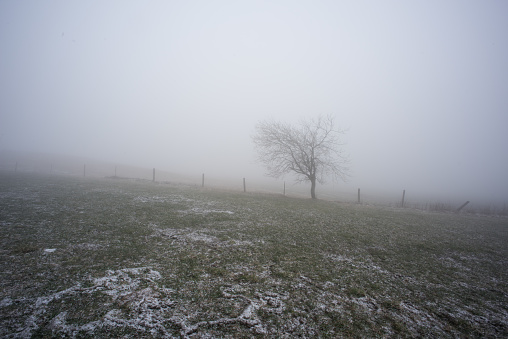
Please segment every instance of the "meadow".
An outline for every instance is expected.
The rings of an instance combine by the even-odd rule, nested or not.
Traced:
[[[233,338],[246,337],[301,338],[322,337],[508,337],[508,217],[422,211],[411,209],[294,198],[274,194],[248,193],[131,179],[104,179],[8,172],[0,172],[0,338],[72,337],[77,338]]]

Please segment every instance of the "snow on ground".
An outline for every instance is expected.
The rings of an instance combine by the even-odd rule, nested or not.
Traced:
[[[371,261],[364,258],[353,258],[342,255],[329,254],[325,254],[324,257],[328,258],[333,261],[341,263],[352,266],[352,267],[366,269],[372,271],[376,271],[380,273],[389,273],[385,270],[384,270],[379,266],[375,264]]]
[[[223,317],[215,320],[201,321],[191,324],[184,314],[175,314],[173,307],[175,303],[170,296],[176,291],[160,286],[158,282],[161,278],[161,274],[150,267],[136,267],[107,272],[105,276],[93,279],[89,282],[79,283],[67,289],[51,294],[36,298],[30,308],[32,312],[25,322],[23,329],[15,335],[9,337],[30,338],[38,328],[47,312],[50,303],[67,298],[79,298],[85,295],[100,293],[107,295],[111,298],[110,304],[117,307],[108,311],[102,318],[82,324],[71,323],[68,319],[68,312],[62,311],[50,320],[50,327],[54,336],[68,336],[73,337],[85,335],[92,337],[97,329],[112,328],[129,328],[141,333],[156,337],[173,337],[172,332],[168,331],[168,327],[179,328],[181,337],[187,337],[197,331],[202,327],[226,325],[236,323],[250,327],[255,333],[267,335],[267,331],[257,314],[260,309],[275,314],[281,314],[285,308],[284,300],[287,296],[272,292],[256,293],[254,298],[249,298],[241,294],[242,288],[233,286],[222,290],[223,297],[230,300],[239,299],[247,305],[238,317]],[[0,301],[0,307],[6,307],[12,304],[13,300],[6,298]]]
[[[475,330],[473,335],[501,337],[507,333],[506,276],[500,268],[506,266],[506,256],[494,235],[507,233],[485,225],[456,216],[425,215],[419,223],[421,212],[394,213],[363,206],[351,206],[306,204],[296,201],[252,198],[237,205],[232,198],[179,190],[161,190],[151,187],[125,192],[114,187],[85,190],[83,182],[64,186],[69,191],[63,195],[45,186],[15,189],[0,193],[5,215],[0,224],[6,246],[0,250],[4,260],[2,275],[9,277],[0,302],[4,330],[0,335],[9,338],[28,338],[42,334],[55,337],[101,337],[111,332],[126,333],[133,337],[211,337],[223,334],[299,337],[364,335],[397,336],[460,336]],[[23,275],[15,271],[24,268]]]
[[[219,246],[227,247],[234,246],[241,247],[252,246],[256,243],[246,240],[229,239],[227,240],[221,240],[216,236],[211,234],[221,234],[218,231],[205,228],[199,230],[195,230],[188,228],[181,229],[167,228],[161,228],[154,224],[149,225],[155,230],[153,236],[162,236],[172,241],[187,244],[189,241],[194,242],[202,242]]]
[[[222,213],[231,215],[235,213],[233,211],[217,209],[211,208],[217,204],[216,202],[212,201],[205,202],[187,198],[183,196],[176,194],[165,196],[136,196],[133,200],[138,203],[138,202],[145,203],[161,203],[176,204],[185,203],[187,207],[190,204],[192,207],[183,210],[178,211],[183,214],[196,214],[205,215],[213,213]]]
[[[216,213],[223,213],[232,215],[234,212],[226,210],[205,209],[204,208],[196,207],[195,207],[189,210],[181,211],[183,213],[193,213],[207,215],[205,214]]]
[[[172,291],[158,286],[155,281],[160,279],[160,273],[147,267],[131,268],[114,271],[108,271],[106,276],[93,280],[93,286],[84,288],[80,283],[69,288],[49,295],[38,297],[31,307],[31,313],[25,322],[24,327],[21,331],[10,337],[30,338],[38,328],[47,310],[50,303],[66,298],[79,298],[85,294],[102,293],[112,297],[112,301],[130,310],[133,317],[118,309],[112,309],[101,319],[80,325],[67,323],[67,312],[63,311],[51,320],[51,328],[54,335],[65,335],[74,337],[78,334],[93,336],[94,330],[99,327],[131,327],[155,335],[160,333],[165,334],[164,319],[164,311],[173,304],[168,296]],[[2,306],[7,306],[14,301],[8,300],[2,300]]]
[[[181,195],[175,194],[171,194],[166,196],[148,195],[143,195],[137,196],[132,199],[136,202],[147,203],[182,203],[180,202],[191,203],[195,201],[192,199],[187,198]]]

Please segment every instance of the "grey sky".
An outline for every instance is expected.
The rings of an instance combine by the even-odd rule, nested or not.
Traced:
[[[508,201],[508,1],[115,1],[1,1],[0,6],[0,145],[0,150],[24,150],[88,156],[112,162],[223,176],[261,176],[264,168],[254,163],[255,155],[250,137],[258,120],[273,119],[292,122],[319,114],[334,114],[341,128],[347,128],[345,149],[351,156],[351,181],[335,186],[348,191],[357,187],[401,191],[471,196]]]

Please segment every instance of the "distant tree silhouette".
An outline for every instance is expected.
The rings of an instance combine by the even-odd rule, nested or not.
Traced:
[[[268,170],[267,175],[277,178],[289,173],[294,173],[298,182],[311,181],[311,198],[316,200],[316,182],[323,183],[325,178],[330,175],[346,181],[349,169],[347,165],[350,161],[343,153],[342,149],[343,143],[340,142],[340,136],[345,133],[342,129],[335,129],[333,117],[329,115],[324,117],[320,115],[317,119],[303,120],[298,126],[272,121],[262,121],[256,125],[256,133],[251,137],[258,152],[258,160],[265,164]]]

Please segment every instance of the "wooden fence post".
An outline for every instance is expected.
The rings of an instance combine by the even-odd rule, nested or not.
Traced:
[[[359,205],[361,200],[360,199],[360,188],[358,188],[358,203]]]
[[[245,178],[243,178],[243,188],[244,194],[246,191],[246,189]]]
[[[457,209],[457,212],[461,212],[459,211],[464,208],[470,201],[467,201]]]
[[[152,181],[155,182],[155,168],[153,168],[153,177]]]
[[[405,191],[404,189],[403,192],[402,198],[401,207],[404,207]]]

